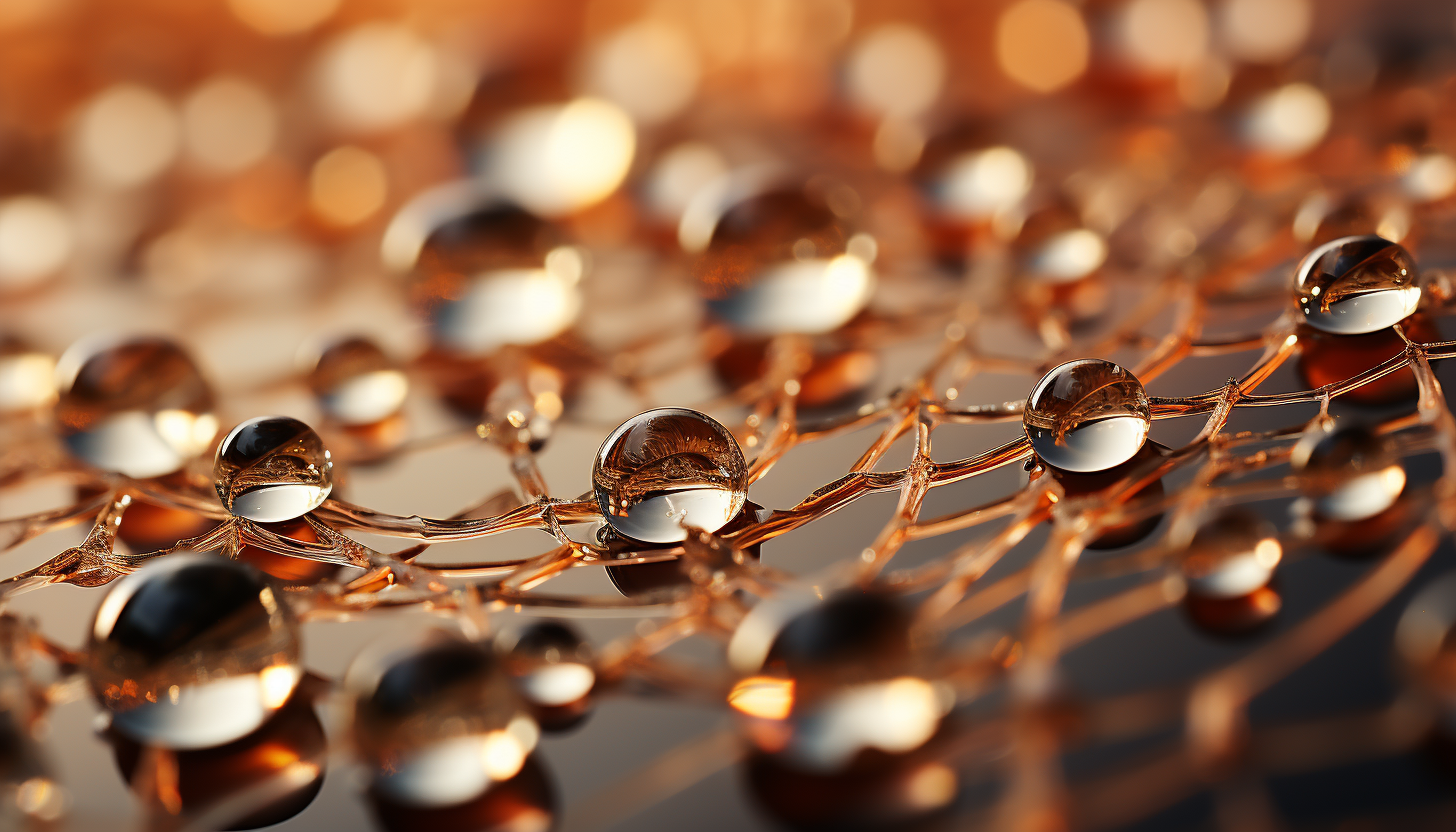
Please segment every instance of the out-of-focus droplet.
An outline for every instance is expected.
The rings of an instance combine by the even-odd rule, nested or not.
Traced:
[[[308,382],[326,415],[343,426],[359,426],[374,424],[399,412],[408,394],[408,379],[401,367],[371,340],[361,337],[351,337],[334,342],[321,352],[309,371]]]
[[[901,832],[936,828],[958,797],[961,782],[955,769],[927,754],[867,762],[845,772],[814,772],[793,766],[778,755],[753,753],[747,758],[745,777],[749,793],[769,814],[787,828],[801,832]]]
[[[62,269],[71,258],[74,245],[74,233],[70,216],[62,206],[48,198],[36,196],[21,196],[0,200],[0,292],[24,289],[33,286]]]
[[[29,643],[34,634],[15,617],[7,615],[0,618],[0,823],[11,829],[48,829],[65,814],[67,799],[65,791],[55,779],[38,740],[39,716],[36,709],[43,701],[39,687],[33,687],[28,675],[32,663]]]
[[[262,160],[272,147],[278,128],[278,115],[268,94],[251,81],[231,76],[215,76],[197,87],[184,102],[182,112],[183,136],[188,155],[201,166],[222,173],[238,172]]]
[[[710,184],[723,178],[729,171],[728,163],[717,149],[705,142],[687,141],[674,146],[663,152],[652,166],[643,185],[644,206],[658,221],[675,229],[694,198]]]
[[[542,216],[564,216],[601,202],[621,185],[630,169],[636,149],[636,129],[629,115],[617,105],[599,98],[583,97],[564,104],[529,107],[506,117],[491,134],[481,148],[479,166],[484,176],[509,198]]]
[[[289,608],[256,570],[212,554],[173,554],[150,563],[116,583],[100,604],[90,635],[86,666],[93,692],[117,731],[145,744],[182,749],[213,747],[233,742],[258,729],[288,701],[301,677],[297,624]]]
[[[259,522],[271,523],[295,519],[315,509],[327,498],[333,487],[333,464],[331,455],[313,429],[299,420],[280,416],[253,418],[238,425],[220,443],[214,465],[215,484],[218,495],[224,506],[235,515]]]
[[[720,529],[738,514],[746,500],[747,464],[735,438],[726,428],[705,414],[682,408],[661,408],[642,413],[624,422],[607,437],[597,455],[592,474],[596,499],[605,519],[621,535],[653,544],[684,540],[690,527],[712,532]]]
[[[944,145],[959,143],[953,138],[936,139],[928,143],[920,164],[917,177],[931,202],[943,216],[966,221],[984,221],[1019,204],[1030,190],[1033,178],[1033,166],[1022,153],[1008,146],[979,147],[956,151]]]
[[[1286,60],[1296,54],[1307,38],[1313,18],[1313,8],[1309,0],[1224,0],[1217,8],[1219,31],[1224,47],[1234,59],[1260,63],[1275,63]]]
[[[1373,517],[1392,507],[1403,492],[1407,480],[1404,468],[1393,458],[1386,444],[1369,430],[1359,427],[1346,427],[1334,430],[1310,432],[1296,445],[1291,458],[1293,469],[1326,481],[1312,484],[1317,516],[1342,521],[1359,521]]]
[[[1317,248],[1303,259],[1296,275],[1296,297],[1301,314],[1310,326],[1334,334],[1358,334],[1374,332],[1399,322],[1415,312],[1421,297],[1414,259],[1399,245],[1374,235],[1336,239]]]
[[[583,85],[588,92],[616,104],[641,123],[655,124],[677,116],[696,94],[700,73],[699,59],[693,45],[680,29],[663,21],[648,19],[631,24],[612,33],[591,47],[585,58]]]
[[[1419,155],[1411,161],[1410,166],[1401,178],[1402,190],[1416,202],[1435,202],[1446,198],[1456,191],[1456,160],[1447,154],[1439,152],[1428,152]]]
[[[374,154],[357,147],[346,146],[333,149],[315,162],[309,176],[309,195],[311,208],[325,221],[335,226],[349,226],[356,225],[370,218],[383,206],[388,192],[388,177],[383,164]]]
[[[1256,150],[1276,156],[1287,157],[1297,156],[1311,150],[1323,140],[1330,125],[1332,114],[1328,99],[1316,88],[1306,83],[1292,83],[1260,96],[1250,106],[1242,123],[1245,140]]]
[[[798,405],[807,408],[826,407],[840,404],[865,390],[874,380],[880,368],[880,359],[873,351],[860,349],[826,350],[814,351],[807,368],[799,378]],[[726,384],[737,389],[762,379],[769,366],[768,350],[769,342],[761,339],[744,339],[736,342],[714,358],[713,367]]]
[[[1178,570],[1187,589],[1183,606],[1195,623],[1207,632],[1222,636],[1238,636],[1251,633],[1272,619],[1282,605],[1280,597],[1270,584],[1283,553],[1273,525],[1245,509],[1232,507],[1208,518],[1199,525],[1181,557]]]
[[[48,405],[56,399],[55,359],[50,355],[32,348],[25,342],[13,336],[0,336],[0,415],[26,412]]]
[[[587,266],[582,251],[564,244],[562,229],[506,202],[469,200],[411,204],[395,220],[385,238],[385,257],[412,270],[412,295],[430,322],[435,346],[454,355],[481,355],[508,345],[532,345],[559,335],[574,323],[582,305],[578,284]]]
[[[366,651],[350,665],[343,684],[353,712],[351,736],[358,753],[371,768],[373,790],[391,803],[430,808],[461,804],[483,795],[489,787],[511,780],[522,770],[539,737],[539,730],[495,656],[483,646],[437,632],[428,640],[396,651]]]
[[[1102,471],[1128,461],[1142,448],[1150,426],[1150,405],[1142,384],[1132,373],[1111,362],[1095,359],[1081,359],[1057,366],[1039,381],[1028,398],[1023,417],[1024,430],[1037,456],[1048,465],[1074,472]]]
[[[380,789],[371,789],[367,796],[375,817],[386,832],[549,832],[557,826],[558,801],[548,775],[536,756],[527,758],[519,774],[505,782],[494,785],[474,799],[458,805],[442,807],[422,807],[393,800]]]
[[[433,101],[441,75],[437,50],[428,42],[405,26],[376,22],[361,25],[339,34],[322,49],[315,70],[315,91],[325,113],[341,128],[363,132],[389,129],[424,115]]]
[[[851,49],[846,68],[847,95],[853,105],[872,116],[904,119],[914,117],[929,109],[939,97],[946,75],[945,57],[939,43],[921,28],[902,23],[890,23],[870,31]]]
[[[1152,73],[1170,73],[1181,67],[1197,63],[1207,51],[1209,39],[1209,23],[1207,9],[1197,0],[1128,0],[1115,13],[1111,30],[1118,58],[1135,69]]]
[[[327,755],[325,732],[311,705],[294,699],[257,731],[221,747],[175,751],[176,764],[175,803],[183,816],[209,813],[209,819],[224,821],[228,830],[246,830],[275,825],[299,814],[313,802],[323,785]],[[148,774],[143,764],[146,745],[114,732],[108,737],[123,778],[141,787]],[[261,789],[266,796],[260,800],[248,792]]]
[[[58,361],[56,373],[59,395],[56,410],[57,424],[68,449],[80,459],[100,469],[142,479],[172,473],[210,447],[218,429],[210,387],[188,355],[174,343],[160,338],[138,338],[129,340],[86,340],[73,345]]]
[[[1300,350],[1298,370],[1309,387],[1314,388],[1341,383],[1355,377],[1404,352],[1405,340],[1390,327],[1361,335],[1330,334],[1309,328],[1300,333]],[[1340,394],[1338,402],[1378,407],[1415,402],[1419,391],[1414,373],[1407,367]],[[1433,323],[1423,315],[1417,314],[1404,320],[1400,326],[1407,336],[1417,343],[1428,343],[1440,340],[1440,335]]]
[[[519,632],[507,635],[498,643],[506,669],[516,680],[517,687],[523,697],[533,708],[537,720],[546,730],[563,730],[578,725],[591,709],[591,694],[597,679],[592,651],[576,632],[564,624],[552,621],[533,623]]]
[[[1400,242],[1410,233],[1412,220],[1411,214],[1404,201],[1367,193],[1355,193],[1336,198],[1322,191],[1313,193],[1301,202],[1295,214],[1292,229],[1295,238],[1300,242],[1321,245],[1339,238],[1374,234],[1392,242]]]
[[[1403,669],[1422,691],[1441,707],[1447,723],[1456,713],[1456,575],[1448,573],[1421,590],[1408,604],[1397,626],[1395,637],[1395,651]]]
[[[175,160],[180,144],[180,127],[177,112],[169,101],[153,90],[136,85],[120,84],[106,89],[85,105],[76,122],[73,145],[77,160],[83,169],[105,184],[121,188],[141,185],[161,173]]]
[[[694,277],[712,312],[743,334],[767,336],[786,333],[822,333],[839,328],[865,307],[876,283],[872,264],[878,251],[874,238],[857,230],[846,215],[857,199],[851,191],[832,189],[826,194],[807,188],[780,188],[756,190],[737,199],[727,198],[702,241],[696,231],[684,234],[700,218],[685,214],[679,237],[694,251],[700,251],[694,267]]]
[[[1077,7],[1062,0],[1021,0],[1005,8],[996,24],[996,56],[1002,71],[1014,81],[1036,92],[1051,92],[1072,83],[1086,71],[1090,52],[1090,41],[1085,21]]]
[[[1102,235],[1086,227],[1071,207],[1055,204],[1030,213],[1012,244],[1017,257],[1020,275],[1035,281],[1056,284],[1070,283],[1087,278],[1100,269],[1107,256],[1107,245]]]
[[[317,26],[332,16],[340,4],[340,0],[228,0],[229,8],[238,19],[260,33],[277,37],[299,34]]]

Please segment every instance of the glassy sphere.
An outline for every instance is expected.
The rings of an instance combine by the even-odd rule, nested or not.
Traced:
[[[855,231],[848,217],[859,198],[843,188],[822,193],[815,189],[776,187],[733,198],[717,193],[721,213],[706,220],[701,204],[712,203],[713,194],[707,194],[684,216],[679,237],[690,251],[700,251],[693,273],[711,311],[742,334],[766,336],[789,333],[821,333],[836,330],[862,310],[873,292],[876,245],[872,237]]]
[[[1373,234],[1337,239],[1318,247],[1303,259],[1298,269],[1296,281],[1296,299],[1305,321],[1314,328],[1337,334],[1357,334],[1373,332],[1398,323],[1416,310],[1421,296],[1414,259],[1403,247]]]
[[[560,729],[576,725],[590,707],[589,698],[597,679],[591,649],[574,630],[557,621],[536,622],[518,633],[506,635],[498,644],[507,670],[516,680],[518,690],[535,711],[537,719],[545,728]]]
[[[1064,284],[1082,280],[1096,273],[1107,259],[1108,247],[1102,235],[1086,227],[1070,206],[1056,203],[1032,212],[1024,222],[1013,244],[1020,275],[1032,281],[1053,284]]]
[[[370,789],[367,796],[375,818],[386,832],[549,832],[557,826],[558,798],[545,768],[534,755],[527,758],[519,773],[508,781],[494,785],[477,797],[462,804],[439,807],[423,807],[394,800],[377,788]]]
[[[327,747],[324,729],[311,704],[294,699],[260,729],[236,741],[219,747],[177,751],[176,795],[184,814],[223,811],[228,830],[255,829],[276,824],[298,815],[312,803],[322,788],[327,760]],[[108,736],[119,769],[126,780],[142,787],[141,778],[150,775],[141,763],[145,746],[114,732]],[[251,790],[265,789],[263,800],[249,799]],[[280,795],[277,785],[288,783]]]
[[[468,195],[440,199],[413,210],[407,207],[391,228],[395,243],[386,237],[386,258],[413,272],[411,294],[428,319],[436,348],[456,354],[482,355],[508,345],[532,345],[560,335],[574,323],[582,306],[578,283],[586,268],[582,252],[564,243],[562,230],[515,205]]]
[[[308,381],[324,412],[332,419],[345,426],[360,426],[374,424],[397,413],[403,405],[408,392],[408,379],[403,370],[372,341],[366,338],[354,337],[335,342],[323,351],[309,373]]]
[[[602,514],[616,532],[631,539],[655,543],[669,543],[686,539],[688,527],[714,532],[722,528],[740,512],[746,499],[747,465],[737,441],[727,429],[707,415],[683,408],[658,408],[630,418],[611,433],[600,448],[593,469],[594,492]]]
[[[218,428],[212,391],[189,356],[173,342],[158,338],[140,338],[121,341],[82,341],[71,348],[60,358],[56,370],[60,396],[56,406],[57,424],[66,445],[76,457],[98,468],[136,478],[150,478],[174,472],[210,447]]]
[[[1308,433],[1294,448],[1290,463],[1295,470],[1318,477],[1322,481],[1313,484],[1316,512],[1320,517],[1344,521],[1358,521],[1373,517],[1393,506],[1403,492],[1406,482],[1406,472],[1399,462],[1394,460],[1385,442],[1365,428],[1355,426]]]
[[[1142,448],[1150,427],[1150,403],[1141,383],[1132,373],[1114,363],[1097,359],[1079,359],[1055,367],[1039,381],[1028,398],[1022,418],[1025,432],[1038,457],[1047,464],[1064,470],[1085,473],[1105,470],[1128,461]]]
[[[364,653],[350,665],[343,684],[352,707],[352,738],[357,751],[373,771],[373,788],[388,800],[412,806],[435,807],[465,803],[481,795],[494,784],[512,779],[522,768],[538,740],[539,730],[495,656],[487,648],[452,635],[433,633],[430,638],[400,650]]]
[[[214,464],[215,488],[224,506],[235,515],[259,522],[277,522],[294,519],[315,509],[326,500],[332,489],[332,459],[318,435],[305,423],[288,417],[270,416],[251,419],[240,424],[230,432],[219,446]]]
[[[0,415],[32,410],[49,404],[56,398],[55,361],[51,356],[33,349],[23,341],[12,336],[0,336]]]
[[[1283,554],[1272,524],[1246,509],[1230,508],[1202,522],[1181,557],[1180,570],[1190,595],[1206,598],[1235,598],[1247,596],[1269,583]]]
[[[301,678],[299,637],[293,614],[260,573],[250,567],[214,555],[187,553],[161,557],[115,583],[99,607],[89,637],[87,669],[93,693],[110,716],[112,728],[144,744],[180,749],[208,748],[232,742],[256,730],[287,702]]]

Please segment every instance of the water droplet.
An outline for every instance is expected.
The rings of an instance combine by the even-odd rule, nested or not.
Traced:
[[[1098,359],[1080,359],[1055,367],[1039,381],[1028,398],[1023,419],[1024,429],[1037,456],[1048,465],[1075,473],[1102,471],[1128,461],[1144,444],[1150,425],[1150,405],[1142,384],[1133,374],[1116,364]]]
[[[540,762],[534,756],[528,757],[519,774],[504,783],[496,784],[474,799],[462,804],[435,808],[404,804],[393,800],[379,788],[369,789],[367,796],[375,817],[386,832],[517,832],[549,832],[557,826],[558,801],[550,779]]]
[[[324,412],[332,419],[345,426],[363,426],[377,423],[397,413],[403,405],[408,391],[408,378],[399,366],[375,343],[365,338],[353,337],[336,342],[322,352],[310,372],[308,381]]]
[[[412,806],[437,807],[462,803],[482,795],[491,785],[512,779],[522,768],[540,736],[538,726],[525,710],[509,678],[491,652],[475,643],[438,632],[426,640],[395,651],[377,647],[364,653],[350,666],[343,685],[352,705],[352,738],[359,755],[373,768],[373,788],[389,801]]]
[[[1329,431],[1315,431],[1305,436],[1295,447],[1291,459],[1293,469],[1321,479],[1312,485],[1316,513],[1319,517],[1341,521],[1358,521],[1373,517],[1392,507],[1403,492],[1406,482],[1406,471],[1393,457],[1385,442],[1365,428],[1356,426]]]
[[[794,188],[779,186],[755,191],[727,203],[711,225],[711,231],[694,267],[694,275],[711,311],[741,333],[765,336],[787,333],[821,333],[836,330],[865,308],[876,282],[872,268],[876,247],[872,237],[857,231],[845,215],[858,198],[840,188]]]
[[[385,251],[397,264],[413,268],[412,295],[430,322],[435,345],[443,351],[466,355],[482,355],[507,345],[533,345],[557,336],[575,323],[581,304],[578,283],[586,268],[582,252],[565,244],[562,229],[508,203],[457,196],[409,212],[408,207],[391,228],[393,247]]]
[[[1208,598],[1232,598],[1245,596],[1268,584],[1281,558],[1282,552],[1273,525],[1251,512],[1243,509],[1228,509],[1204,521],[1192,537],[1181,559],[1180,570],[1190,594]]]
[[[562,730],[579,725],[591,708],[590,695],[597,679],[591,649],[574,630],[558,622],[545,621],[535,623],[516,634],[507,635],[498,645],[504,651],[503,661],[508,671],[516,680],[518,690],[533,707],[537,721],[547,730]]]
[[[1054,203],[1031,213],[1022,225],[1013,245],[1021,276],[1033,281],[1054,284],[1067,284],[1088,278],[1101,268],[1108,254],[1107,244],[1101,235],[1085,226],[1078,215],[1069,205]]]
[[[1416,310],[1421,293],[1416,281],[1415,261],[1403,247],[1373,235],[1337,238],[1317,248],[1304,258],[1299,267],[1296,282],[1296,299],[1300,310],[1309,326],[1334,334],[1354,334],[1369,333],[1398,323]]]
[[[662,408],[641,413],[623,423],[607,437],[596,457],[592,475],[596,499],[607,522],[622,536],[653,543],[667,543],[686,539],[688,526],[711,532],[721,529],[742,509],[746,498],[747,466],[739,445],[727,429],[707,415],[683,408]]]
[[[297,624],[290,610],[255,569],[211,554],[174,554],[152,562],[117,582],[100,605],[90,635],[87,667],[92,690],[116,730],[142,743],[178,749],[210,748],[232,742],[256,730],[287,702],[301,677]]]
[[[270,416],[251,419],[236,426],[220,444],[214,464],[215,486],[223,505],[235,515],[259,522],[278,522],[297,518],[320,506],[332,490],[333,463],[319,436],[305,423],[288,417]]]
[[[98,468],[139,479],[170,474],[210,447],[218,428],[211,389],[187,354],[170,341],[158,338],[82,341],[64,353],[57,366],[60,394],[56,409],[57,425],[68,449],[78,458]]]

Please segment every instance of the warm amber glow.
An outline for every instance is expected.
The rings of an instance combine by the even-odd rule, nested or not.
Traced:
[[[1312,22],[1313,12],[1310,0],[1224,0],[1217,10],[1221,38],[1226,49],[1231,56],[1245,61],[1270,63],[1285,60],[1297,53],[1307,37]]]
[[[345,146],[329,152],[315,164],[310,176],[310,205],[319,216],[334,225],[344,226],[357,224],[367,219],[381,208],[387,195],[386,170],[378,158],[370,153],[357,147]]]
[[[73,235],[70,218],[63,208],[51,199],[35,196],[23,196],[0,201],[0,289],[28,286],[59,270],[71,256]]]
[[[112,186],[127,187],[139,185],[158,175],[172,163],[180,146],[178,117],[170,102],[151,89],[129,84],[120,84],[103,91],[83,111],[77,121],[74,146],[78,161],[99,180]]]
[[[290,663],[265,667],[259,674],[259,682],[261,690],[261,701],[265,708],[276,709],[285,704],[297,686],[300,676],[298,668]]]
[[[595,204],[617,189],[629,171],[636,148],[636,130],[628,114],[616,105],[602,99],[581,98],[562,106],[530,108],[517,114],[501,127],[491,146],[490,175],[507,194],[538,214],[550,215],[567,214]]]
[[[779,720],[786,719],[793,709],[795,684],[792,679],[756,676],[743,679],[734,685],[727,697],[729,705],[744,715],[766,719]]]
[[[1135,67],[1154,72],[1165,72],[1198,63],[1206,53],[1209,37],[1209,24],[1206,8],[1197,0],[1131,0],[1123,8],[1118,20],[1115,33],[1123,59]]]
[[[1002,70],[1015,81],[1037,92],[1049,92],[1065,86],[1080,77],[1087,67],[1089,52],[1089,38],[1085,23],[1077,8],[1061,0],[1022,0],[1004,10],[996,25],[996,55]]]
[[[291,35],[306,31],[322,23],[334,14],[340,4],[340,0],[228,0],[229,8],[240,21],[263,34],[275,36]]]
[[[200,165],[222,172],[238,171],[261,160],[272,146],[277,130],[277,114],[266,92],[245,79],[220,75],[209,80],[194,90],[183,105],[183,125],[185,145],[191,158]]]
[[[679,28],[659,21],[647,20],[622,28],[596,45],[586,58],[585,83],[587,90],[620,106],[639,122],[658,123],[674,116],[690,103],[697,90],[700,73],[699,59],[691,43]]]
[[[424,114],[436,94],[441,74],[440,61],[435,49],[418,35],[404,26],[371,22],[345,32],[330,43],[323,52],[316,68],[316,91],[326,111],[340,127],[360,131],[372,131],[393,127]]]
[[[851,54],[846,71],[849,98],[861,109],[874,115],[902,118],[914,116],[930,108],[941,93],[946,73],[945,59],[939,44],[922,29],[903,24],[889,24],[876,29],[865,36]]]

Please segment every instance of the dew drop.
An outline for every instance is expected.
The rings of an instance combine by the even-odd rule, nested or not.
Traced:
[[[1363,235],[1333,240],[1317,248],[1303,259],[1297,273],[1295,292],[1298,308],[1310,326],[1334,334],[1360,334],[1373,332],[1399,322],[1415,312],[1422,292],[1416,282],[1415,261],[1404,248],[1375,235]]]
[[[577,726],[591,709],[591,694],[597,679],[591,649],[573,629],[559,622],[545,621],[532,624],[518,633],[507,635],[498,643],[506,669],[516,680],[517,689],[531,706],[539,723],[547,730],[562,730]]]
[[[1056,468],[1083,473],[1105,470],[1130,460],[1144,444],[1150,425],[1150,405],[1142,384],[1133,374],[1116,364],[1098,359],[1079,359],[1054,368],[1038,382],[1027,401],[1023,418],[1024,429],[1033,449],[1042,461]]]
[[[1363,427],[1347,427],[1329,431],[1315,431],[1305,436],[1295,447],[1290,461],[1294,470],[1317,477],[1320,481],[1313,484],[1316,514],[1323,518],[1341,521],[1358,521],[1373,517],[1392,507],[1403,493],[1407,478],[1404,468],[1393,459],[1387,446],[1381,439]]]
[[[294,519],[315,509],[327,498],[332,489],[333,463],[319,436],[305,423],[288,417],[270,416],[251,419],[235,427],[220,444],[214,464],[215,487],[224,506],[235,515],[259,522],[277,522]]]
[[[309,375],[308,381],[324,412],[332,419],[345,426],[363,426],[377,423],[397,413],[403,405],[408,389],[408,379],[404,372],[377,344],[366,338],[355,337],[338,341],[323,350]]]

